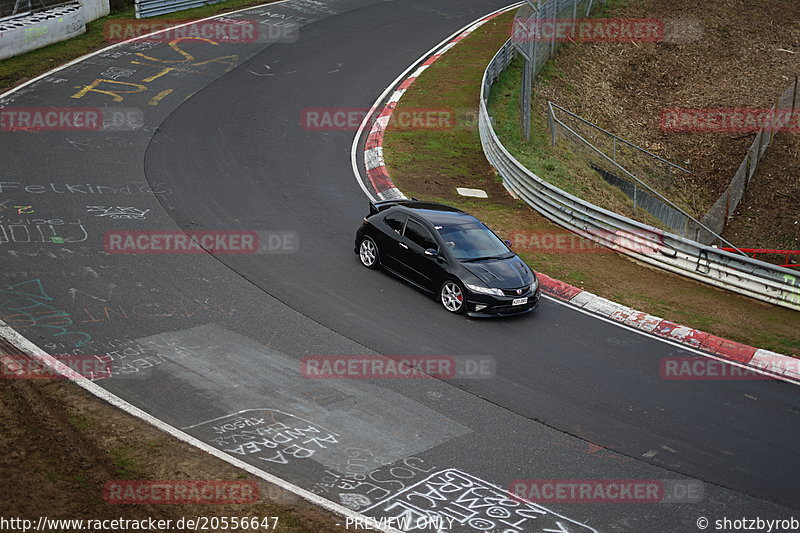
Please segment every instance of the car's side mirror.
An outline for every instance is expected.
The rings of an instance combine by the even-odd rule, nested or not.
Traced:
[[[504,240],[504,243],[510,248],[512,248],[512,242],[509,240]]]
[[[424,255],[428,256],[429,257],[435,258],[439,257],[439,253],[436,249],[429,248],[424,251]]]

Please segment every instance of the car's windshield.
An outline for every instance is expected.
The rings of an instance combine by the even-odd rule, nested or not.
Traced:
[[[446,246],[457,260],[462,261],[510,257],[512,254],[504,243],[495,235],[483,225],[478,223],[468,223],[455,225],[436,226]]]

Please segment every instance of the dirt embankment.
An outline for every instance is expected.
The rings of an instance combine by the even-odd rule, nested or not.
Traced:
[[[692,172],[685,184],[687,197],[693,198],[704,212],[728,186],[754,138],[755,132],[670,132],[661,127],[662,111],[675,108],[732,108],[769,109],[800,72],[800,3],[793,0],[764,0],[756,4],[746,0],[633,0],[613,6],[604,17],[661,19],[665,22],[666,39],[653,43],[582,43],[565,46],[556,57],[555,79],[537,89],[536,112],[544,114],[546,100],[553,101],[671,161],[688,167]],[[775,246],[800,248],[799,158],[797,132],[787,132],[774,143],[757,178],[752,181],[729,235],[740,246]]]

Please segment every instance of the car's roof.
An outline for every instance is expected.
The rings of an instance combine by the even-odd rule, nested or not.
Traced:
[[[443,204],[430,202],[414,201],[400,203],[397,207],[410,210],[415,214],[431,223],[435,225],[457,225],[469,223],[473,223],[478,221],[475,217],[457,208]]]

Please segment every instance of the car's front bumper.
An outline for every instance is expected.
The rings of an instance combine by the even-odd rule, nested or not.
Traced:
[[[526,295],[520,295],[520,297],[528,296],[528,303],[520,305],[511,305],[515,298],[509,297],[501,297],[479,294],[468,292],[466,314],[471,317],[490,317],[519,315],[533,311],[538,307],[541,297],[541,293],[538,288],[534,293],[530,293]]]

